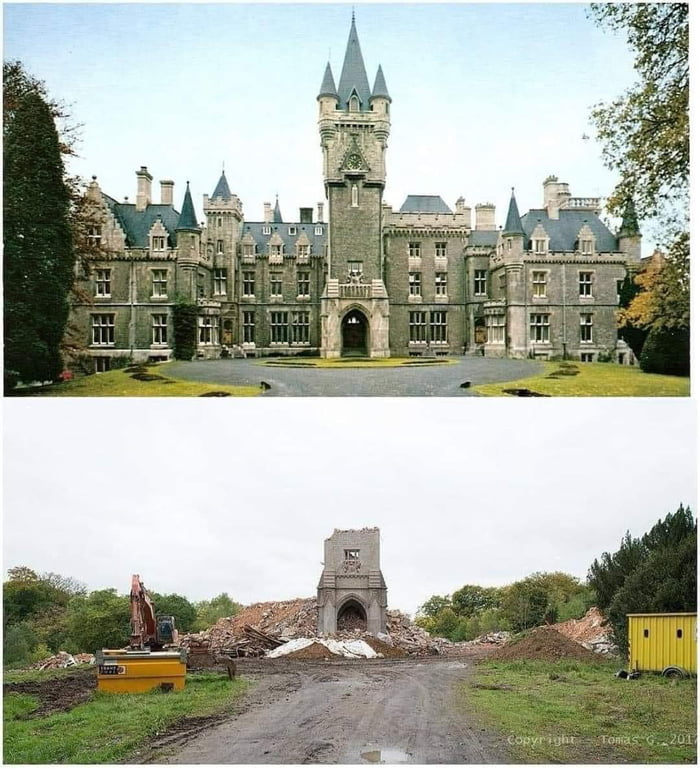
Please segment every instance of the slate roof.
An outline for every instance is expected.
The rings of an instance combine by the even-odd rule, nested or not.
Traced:
[[[200,230],[195,213],[189,186],[189,181],[187,184],[181,213],[177,225],[177,229],[185,229]]]
[[[169,245],[173,246],[176,240],[175,233],[180,215],[171,205],[157,204],[149,204],[144,211],[136,211],[135,203],[120,203],[109,196],[103,195],[105,202],[126,235],[126,246],[133,248],[149,248],[148,234],[158,216],[169,233]]]
[[[221,176],[211,197],[211,199],[217,198],[221,198],[224,200],[230,200],[232,196],[228,183],[225,176],[223,170]]]
[[[595,248],[597,252],[614,252],[618,251],[617,239],[599,218],[596,214],[590,211],[583,211],[559,209],[559,220],[549,219],[545,209],[530,210],[522,219],[522,225],[527,238],[531,238],[532,234],[538,223],[541,223],[549,238],[549,250],[559,252],[574,251],[579,232],[583,225],[587,224],[595,236]]]
[[[400,213],[424,213],[451,214],[453,213],[440,196],[436,195],[408,195],[400,209]]]
[[[370,89],[365,67],[361,51],[353,14],[349,36],[340,80],[338,86],[339,106],[346,110],[353,90],[356,92],[361,104],[360,107],[361,111],[369,111]]]
[[[330,62],[328,62],[325,71],[319,94],[319,97],[327,96],[338,97],[338,95],[332,72]]]
[[[469,236],[469,246],[484,247],[496,247],[499,232],[496,230],[473,230]]]
[[[391,97],[389,95],[385,80],[381,65],[379,65],[372,92],[372,96],[383,97],[391,101]]]
[[[284,254],[296,254],[296,244],[301,235],[305,233],[311,245],[311,255],[324,255],[327,236],[327,223],[283,223],[245,222],[241,235],[251,234],[256,243],[256,254],[268,254],[268,243],[273,234],[279,234],[284,244]],[[323,228],[323,235],[315,235],[315,228],[320,224]],[[270,227],[270,234],[263,234],[263,227]],[[296,234],[289,235],[289,227],[296,228]]]
[[[523,228],[516,201],[514,191],[511,196],[506,222],[503,229],[504,233],[518,234],[523,233]]]
[[[283,220],[279,204],[279,200],[276,198],[275,206],[273,212],[273,223],[283,223]]]

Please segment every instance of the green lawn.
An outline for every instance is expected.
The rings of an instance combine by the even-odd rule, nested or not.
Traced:
[[[203,396],[209,393],[226,394],[230,396],[260,396],[260,388],[253,386],[233,386],[184,381],[167,376],[167,364],[160,365],[136,366],[78,378],[74,380],[41,388],[30,389],[15,395],[40,396],[79,397],[182,397]],[[153,379],[138,379],[145,374]]]
[[[231,681],[223,674],[208,672],[188,675],[185,689],[178,692],[163,693],[159,691],[141,694],[110,694],[95,692],[91,700],[68,711],[35,718],[29,714],[37,705],[36,697],[10,693],[4,697],[4,764],[77,764],[114,763],[131,757],[153,737],[184,718],[207,716],[228,711],[246,688],[246,683],[239,679]]]
[[[266,359],[261,359],[255,362],[261,366],[304,368],[329,368],[333,369],[364,368],[383,368],[446,365],[457,363],[455,359],[443,358],[397,357],[372,359],[363,357],[333,358],[328,359],[316,358],[288,357],[290,358]]]
[[[511,759],[517,762],[546,763],[696,763],[696,707],[697,679],[674,680],[651,674],[629,681],[613,677],[620,663],[587,664],[576,662],[549,663],[538,661],[485,663],[478,664],[473,678],[462,685],[460,695],[467,710],[480,716],[485,724],[501,733]]]
[[[522,388],[548,396],[669,396],[673,397],[690,395],[690,378],[645,373],[637,368],[605,363],[564,363],[546,362],[544,371],[535,376],[511,382],[475,386],[473,390],[481,396],[507,396],[503,389]]]

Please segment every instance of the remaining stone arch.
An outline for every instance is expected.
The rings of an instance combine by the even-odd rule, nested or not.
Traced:
[[[367,612],[362,602],[358,599],[354,597],[349,597],[340,604],[337,613],[337,620],[336,625],[338,631],[351,631],[355,629],[359,629],[363,631],[367,631]]]

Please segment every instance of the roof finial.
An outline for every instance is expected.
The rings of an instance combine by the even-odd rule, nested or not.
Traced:
[[[222,160],[222,175],[225,171],[225,162],[226,161]]]
[[[353,4],[352,9],[352,23],[356,22],[355,21],[355,9]]]

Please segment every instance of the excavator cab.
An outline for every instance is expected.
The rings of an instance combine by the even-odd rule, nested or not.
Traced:
[[[175,645],[178,641],[178,633],[175,627],[175,621],[173,616],[163,615],[156,615],[156,640],[158,647],[162,647],[166,645]]]

